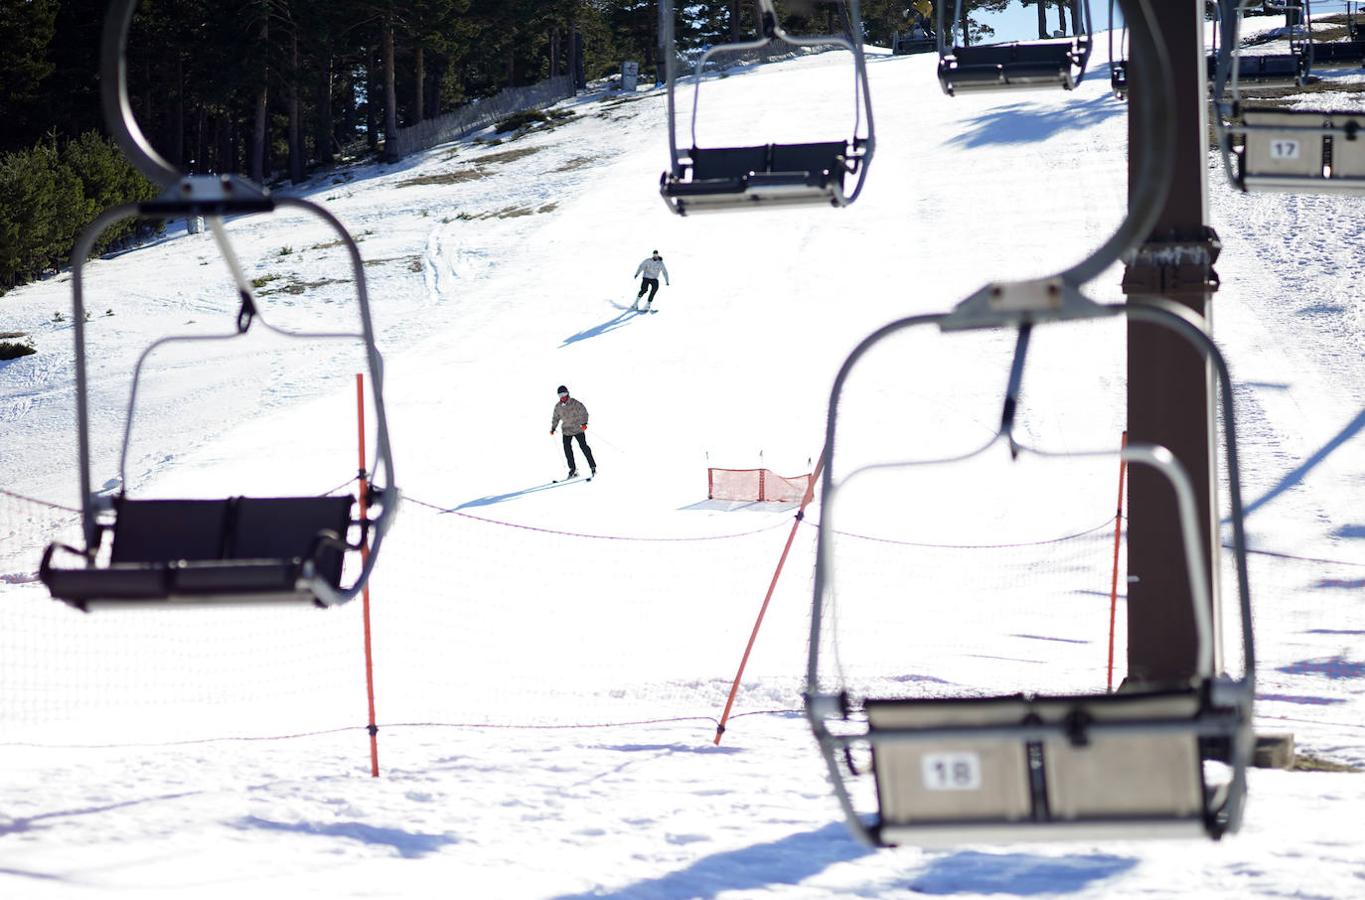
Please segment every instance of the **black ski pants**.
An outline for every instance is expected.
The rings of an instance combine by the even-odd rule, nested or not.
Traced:
[[[659,287],[659,282],[657,278],[644,277],[637,295],[637,300],[644,296],[646,289],[650,290],[647,302],[651,304]]]
[[[578,471],[572,447],[572,442],[575,437],[591,470],[595,470],[595,461],[590,448],[586,441],[586,435],[581,431],[576,434],[562,434],[564,452],[570,471]]]

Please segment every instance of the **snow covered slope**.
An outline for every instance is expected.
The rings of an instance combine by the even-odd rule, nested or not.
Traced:
[[[41,544],[0,551],[0,890],[7,896],[226,896],[248,890],[340,896],[631,897],[978,895],[1353,895],[1365,857],[1354,835],[1365,784],[1352,774],[1255,772],[1245,833],[1218,846],[1111,844],[867,853],[844,831],[798,708],[814,530],[803,526],[749,668],[725,744],[711,745],[716,716],[790,524],[790,510],[728,510],[704,502],[707,464],[803,473],[820,450],[830,381],[852,345],[894,316],[945,309],[987,280],[1049,274],[1080,258],[1112,231],[1125,202],[1125,107],[1107,96],[1102,68],[1072,96],[943,97],[928,57],[874,57],[870,69],[880,145],[864,196],[854,208],[676,219],[655,191],[666,157],[662,95],[574,101],[568,123],[494,146],[462,141],[393,166],[357,166],[307,187],[361,237],[387,371],[398,480],[407,498],[373,584],[382,779],[368,778],[358,604],[334,611],[220,611],[83,616],[52,602],[30,578]],[[1365,307],[1358,200],[1232,195],[1210,159],[1212,213],[1224,244],[1215,328],[1237,378],[1254,546],[1263,728],[1294,731],[1308,750],[1341,763],[1365,764],[1361,635],[1365,633]],[[360,368],[358,349],[251,339],[153,362],[130,453],[127,488],[143,497],[327,492],[354,473],[350,374]],[[114,476],[131,364],[157,333],[225,331],[236,308],[209,238],[172,231],[165,242],[90,267],[97,486]],[[69,333],[66,274],[0,299],[5,328],[33,333],[40,354],[0,365],[0,488],[67,507],[77,503]],[[285,219],[230,223],[275,322],[338,328],[354,322],[341,253],[322,229]],[[761,141],[763,125],[813,111],[839,135],[848,125],[847,95],[818,92],[839,62],[816,56],[707,84],[712,126]],[[912,362],[926,378],[871,385],[856,411],[910,439],[966,441],[1000,385],[930,381],[967,358],[946,342]],[[1071,385],[1036,428],[1069,446],[1116,444],[1123,410],[1067,414],[1068,403],[1121,389],[1122,346],[1108,338],[1038,343],[1047,385]],[[542,490],[564,465],[548,420],[561,382],[588,405],[600,479]],[[673,275],[650,316],[628,315],[636,263],[657,247]],[[937,388],[964,417],[916,418],[914,405]],[[1075,504],[1035,511],[1040,532],[1064,533]],[[1102,660],[1106,601],[1079,647]],[[1117,270],[1097,282],[1095,296],[1117,299]],[[1019,671],[1050,660],[1056,649],[1039,643]],[[1094,499],[1101,521],[1113,506],[1108,484]]]

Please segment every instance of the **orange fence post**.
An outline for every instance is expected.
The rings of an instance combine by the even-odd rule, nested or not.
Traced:
[[[1118,579],[1125,477],[1126,471],[1126,461],[1121,455],[1118,494],[1116,508],[1112,574],[1111,579],[1111,599],[1109,629],[1107,677],[1107,692],[1113,692],[1113,678],[1115,633]],[[1121,454],[1127,443],[1127,430],[1121,436]]]
[[[375,703],[371,632],[370,591],[368,580],[362,590],[362,604],[365,669],[368,704],[368,732],[370,741],[371,777],[379,776]],[[364,374],[356,373],[356,388],[358,435],[358,504],[361,522],[367,520],[367,506],[368,488],[365,445],[364,398]],[[368,560],[368,535],[362,533],[361,561]]]
[[[820,477],[824,463],[824,455],[823,451],[813,472],[788,536],[742,657],[715,734],[714,744],[718,745],[726,728],[726,724],[730,716],[739,685],[765,615],[807,506],[813,498],[815,486]]]

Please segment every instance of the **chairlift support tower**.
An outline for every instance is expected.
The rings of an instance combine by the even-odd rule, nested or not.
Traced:
[[[1162,297],[1190,310],[1212,324],[1212,294],[1219,284],[1214,265],[1221,245],[1207,221],[1207,102],[1202,4],[1182,0],[1149,0],[1154,13],[1154,26],[1167,50],[1174,93],[1168,113],[1176,133],[1170,187],[1148,238],[1127,261],[1122,287],[1132,303]],[[1209,591],[1216,596],[1220,553],[1216,512],[1214,428],[1215,396],[1212,372],[1206,360],[1179,337],[1143,322],[1130,321],[1128,332],[1128,440],[1167,446],[1192,478],[1201,531],[1198,538],[1208,560]],[[1184,564],[1179,538],[1163,525],[1176,514],[1170,494],[1159,489],[1150,470],[1134,469],[1129,489],[1129,583],[1127,608],[1129,681],[1146,684],[1184,681],[1196,671],[1197,645],[1191,611],[1190,575]],[[1140,124],[1148,107],[1159,102],[1139,44],[1150,45],[1154,36],[1145,28],[1130,30],[1131,58],[1128,65],[1130,207],[1139,202],[1140,170],[1151,143]]]

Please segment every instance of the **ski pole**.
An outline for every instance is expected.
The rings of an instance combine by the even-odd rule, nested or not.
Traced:
[[[592,429],[589,433],[594,441],[600,441],[622,453],[626,452],[609,440],[605,438],[599,430]]]

